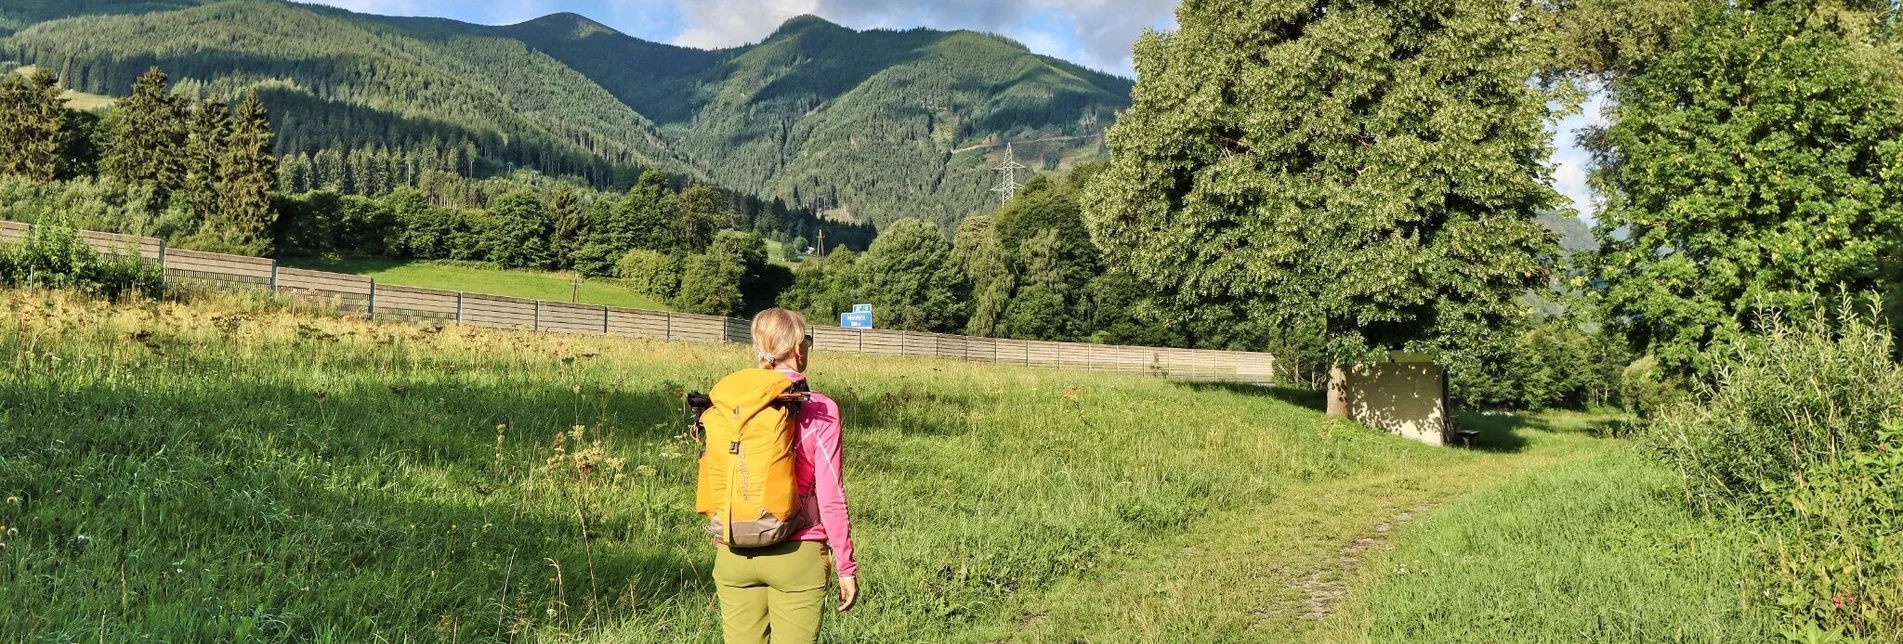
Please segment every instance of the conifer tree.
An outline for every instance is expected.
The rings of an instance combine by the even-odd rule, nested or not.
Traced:
[[[10,74],[0,81],[0,175],[13,175],[44,181],[55,179],[62,165],[62,154],[66,151],[71,134],[67,126],[65,101],[61,96],[62,90],[56,77],[48,70],[36,69],[26,74]]]
[[[222,100],[211,98],[200,103],[193,114],[190,123],[184,157],[185,178],[181,191],[173,196],[174,203],[183,206],[199,222],[222,220],[217,207],[223,200],[221,185],[224,177],[220,170],[221,160],[230,144],[231,122],[229,108]]]
[[[128,183],[150,185],[159,198],[166,199],[182,185],[185,173],[182,162],[187,130],[181,102],[169,92],[167,74],[153,66],[136,81],[129,96],[119,102],[103,124],[108,142],[101,164],[104,174]]]
[[[276,157],[273,152],[273,135],[265,108],[256,92],[249,92],[232,115],[229,141],[219,162],[221,204],[218,209],[221,234],[228,243],[258,248],[268,240],[268,233],[274,218],[271,208],[271,195],[276,183]]]
[[[1535,222],[1535,211],[1557,199],[1547,180],[1549,93],[1530,83],[1543,59],[1533,0],[1206,0],[1184,4],[1178,11],[1179,32],[1145,34],[1134,51],[1139,75],[1132,106],[1108,133],[1112,165],[1090,185],[1086,216],[1109,260],[1194,317],[1244,319],[1276,329],[1316,328],[1320,351],[1339,366],[1376,358],[1388,350],[1419,351],[1458,367],[1476,347],[1496,341],[1491,331],[1520,311],[1514,297],[1543,283],[1555,241]],[[1346,415],[1345,378],[1336,377],[1329,412]]]

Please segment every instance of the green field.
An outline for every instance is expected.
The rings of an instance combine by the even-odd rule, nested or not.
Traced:
[[[567,302],[573,297],[574,274],[500,269],[476,264],[372,259],[352,259],[297,258],[281,260],[283,266],[360,275],[372,278],[381,284],[471,292],[522,298]],[[580,289],[580,303],[664,311],[671,310],[666,304],[636,292],[611,280],[590,279],[582,282]]]
[[[694,445],[683,439],[679,395],[747,362],[744,348],[452,328],[440,330],[298,315],[269,300],[233,299],[113,308],[41,292],[0,292],[0,438],[0,607],[0,632],[29,641],[465,641],[716,642],[719,633],[708,575],[712,554],[691,510]],[[1484,432],[1475,450],[1427,447],[1317,414],[1311,392],[914,359],[821,354],[811,372],[816,386],[840,399],[847,423],[846,468],[866,599],[860,610],[826,624],[826,642],[1759,641],[1764,624],[1740,590],[1741,556],[1674,502],[1671,473],[1593,431],[1597,419],[1476,419]]]
[[[111,97],[70,90],[61,93],[61,98],[67,100],[66,107],[70,109],[81,111],[89,111],[105,108],[116,104],[117,99]],[[29,73],[37,67],[29,64],[18,68],[14,72],[22,74]]]

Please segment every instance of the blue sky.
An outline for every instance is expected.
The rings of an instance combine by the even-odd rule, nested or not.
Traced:
[[[630,35],[653,41],[705,48],[734,46],[762,39],[790,17],[811,13],[854,28],[905,28],[968,29],[998,33],[1023,43],[1035,51],[1124,76],[1133,76],[1130,48],[1144,29],[1173,29],[1176,0],[501,0],[485,2],[462,0],[315,0],[321,3],[367,13],[447,17],[481,24],[510,24],[564,11],[584,15]],[[1554,186],[1574,202],[1576,209],[1590,217],[1592,209],[1585,183],[1587,155],[1574,144],[1575,130],[1596,121],[1598,103],[1589,103],[1586,114],[1561,122],[1555,132]]]

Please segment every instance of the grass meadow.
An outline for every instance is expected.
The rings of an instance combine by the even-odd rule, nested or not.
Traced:
[[[1522,473],[1502,484],[1456,500],[1420,519],[1393,545],[1369,560],[1324,640],[1346,642],[1760,642],[1784,640],[1785,628],[1766,592],[1764,567],[1768,562],[1753,535],[1723,518],[1697,515],[1687,507],[1678,474],[1630,445],[1616,442],[1613,449]],[[1580,417],[1537,423],[1550,431],[1581,431]],[[1494,423],[1523,424],[1521,419],[1499,418]]]
[[[691,510],[693,454],[678,396],[746,363],[742,347],[376,324],[304,313],[272,300],[235,297],[114,307],[43,292],[0,291],[0,486],[0,641],[717,642],[719,624],[708,573],[713,553]],[[810,375],[844,406],[846,468],[866,597],[860,609],[825,624],[826,642],[1000,642],[1479,641],[1516,641],[1722,639],[1755,613],[1733,607],[1735,559],[1726,549],[1685,550],[1706,528],[1669,511],[1669,478],[1621,442],[1569,427],[1492,424],[1475,450],[1431,448],[1321,416],[1308,392],[890,357],[819,354]]]
[[[471,263],[372,259],[299,258],[283,260],[284,266],[358,275],[374,279],[380,284],[470,292],[549,301],[568,302],[574,297],[573,274],[520,270],[507,270]],[[579,295],[580,303],[664,311],[672,310],[667,304],[637,292],[612,280],[591,279],[582,281]]]

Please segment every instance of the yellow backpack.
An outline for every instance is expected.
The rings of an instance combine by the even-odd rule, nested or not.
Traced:
[[[761,547],[786,541],[798,528],[795,518],[799,502],[794,471],[794,442],[799,403],[805,399],[805,384],[771,369],[746,369],[726,376],[710,390],[698,424],[706,440],[699,460],[696,511],[708,519],[707,529],[719,542],[736,547]]]

